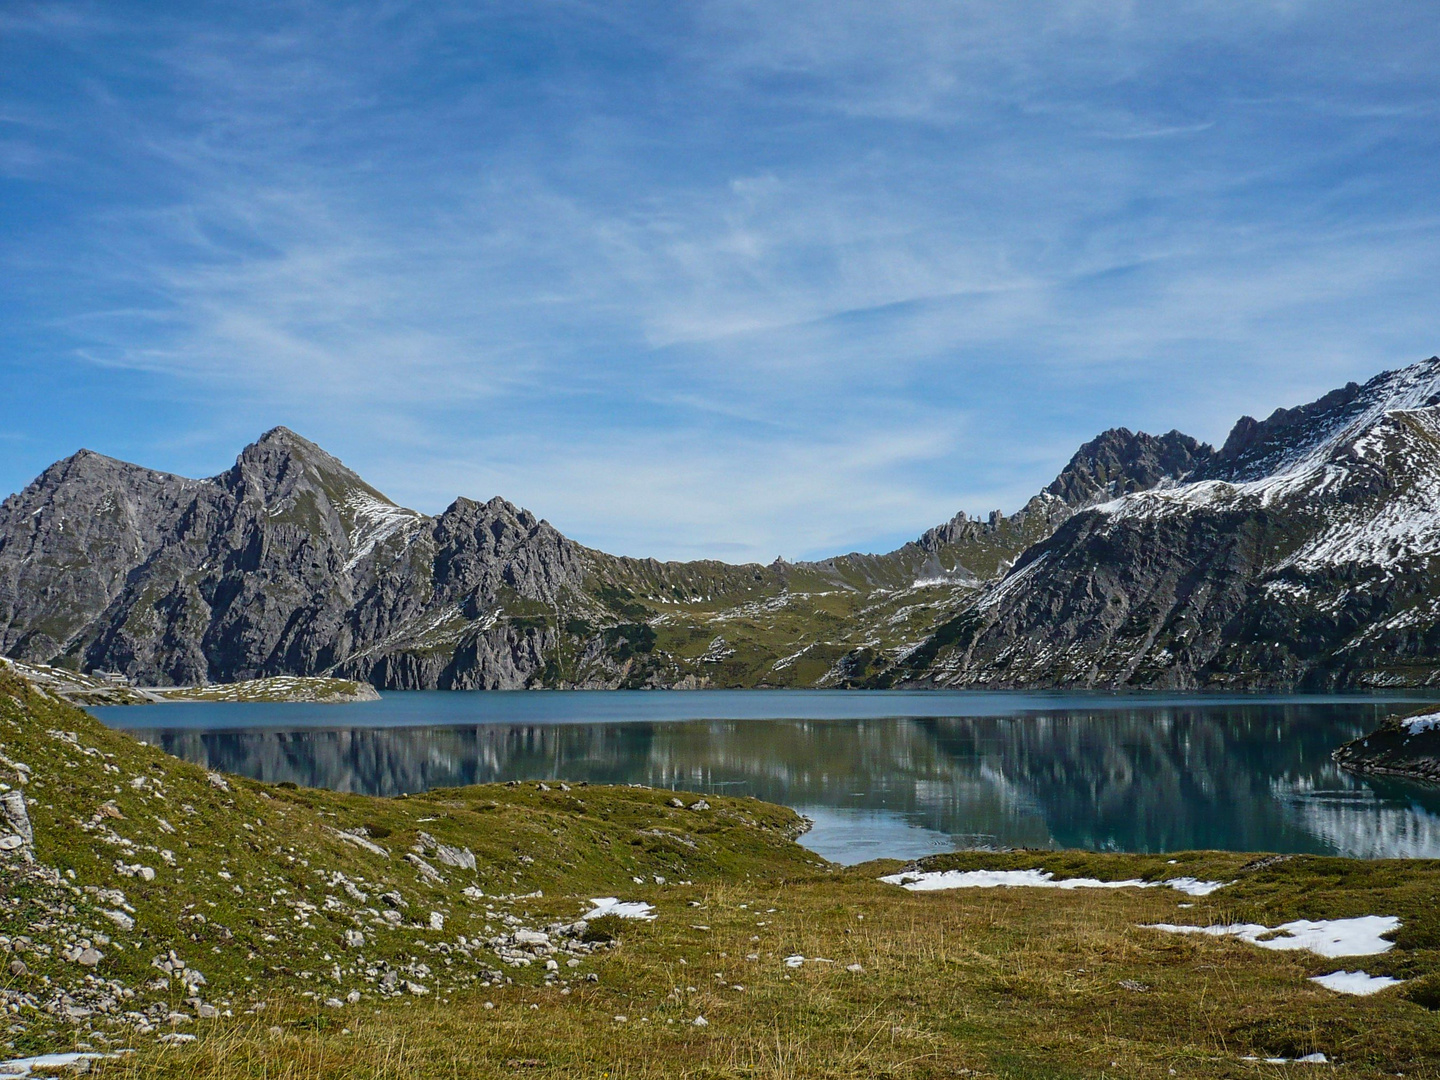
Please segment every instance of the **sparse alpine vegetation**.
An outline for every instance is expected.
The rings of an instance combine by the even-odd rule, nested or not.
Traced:
[[[447,790],[387,800],[262,784],[207,773],[107,728],[9,673],[0,673],[0,1039],[5,1059],[73,1053],[98,1077],[275,1078],[410,1078],[601,1075],[643,1077],[1251,1077],[1270,1059],[1325,1061],[1338,1077],[1430,1076],[1440,1055],[1440,922],[1436,863],[1201,853],[1154,856],[1043,852],[971,853],[838,869],[793,843],[804,824],[793,812],[754,801],[639,788],[580,787],[560,781]],[[904,872],[899,880],[971,886],[918,892],[879,879]],[[1079,877],[1087,888],[1054,888]]]
[[[0,657],[0,665],[21,676],[34,686],[74,704],[85,706],[152,704],[171,702],[300,702],[339,704],[378,700],[379,695],[372,686],[350,680],[313,676],[274,676],[231,683],[174,687],[139,687],[122,674],[107,672],[86,673],[40,664],[29,664]]]
[[[258,1015],[279,989],[319,1004],[445,994],[473,985],[504,986],[522,968],[539,980],[584,981],[608,936],[580,921],[590,895],[654,893],[685,883],[813,871],[819,861],[790,842],[804,825],[792,812],[750,800],[678,800],[669,792],[531,784],[432,792],[406,799],[381,800],[257,783],[207,772],[107,729],[84,713],[9,673],[0,673],[0,772],[2,778],[0,950],[8,954],[3,999],[12,1019],[6,1041],[13,1055],[85,1041],[102,1048],[143,1036],[182,1042],[196,1020]]]

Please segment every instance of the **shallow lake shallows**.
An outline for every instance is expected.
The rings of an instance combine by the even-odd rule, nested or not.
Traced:
[[[349,705],[184,703],[91,709],[101,720],[191,761],[263,780],[382,795],[491,781],[549,779],[644,785],[760,798],[794,807],[816,822],[802,842],[827,858],[849,863],[885,856],[907,858],[960,846],[1020,846],[1151,852],[1206,848],[1337,854],[1359,857],[1440,857],[1440,788],[1355,778],[1332,764],[1330,750],[1433,695],[1218,695],[907,691],[389,692],[376,702]]]

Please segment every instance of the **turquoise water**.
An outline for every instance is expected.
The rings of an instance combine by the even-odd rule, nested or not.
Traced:
[[[380,795],[508,779],[568,779],[754,796],[794,807],[816,822],[803,842],[828,858],[850,863],[883,856],[905,858],[960,846],[1080,847],[1101,850],[1160,852],[1198,848],[1328,853],[1361,857],[1440,856],[1440,789],[1356,778],[1338,769],[1328,758],[1333,747],[1374,727],[1386,713],[1413,709],[1422,696],[1244,696],[989,692],[836,692],[816,691],[588,692],[387,692],[379,702],[345,705],[175,704],[93,709],[98,718],[189,760],[256,778]]]

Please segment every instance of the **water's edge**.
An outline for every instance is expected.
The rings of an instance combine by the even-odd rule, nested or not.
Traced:
[[[1440,791],[1345,773],[1330,759],[1333,748],[1375,727],[1386,714],[1435,695],[1153,695],[1067,692],[873,691],[858,695],[811,691],[552,691],[508,693],[400,692],[357,705],[252,704],[131,706],[90,710],[103,721],[206,766],[262,779],[381,795],[504,780],[569,779],[750,795],[796,808],[817,822],[801,842],[844,863],[883,856],[908,857],[959,846],[1081,847],[1097,850],[1162,851],[1207,848],[1328,853],[1360,856],[1440,856]]]

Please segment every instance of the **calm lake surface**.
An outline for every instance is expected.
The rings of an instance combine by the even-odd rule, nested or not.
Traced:
[[[850,863],[881,857],[908,858],[962,846],[1019,846],[1150,852],[1206,848],[1338,854],[1359,857],[1440,857],[1440,788],[1356,778],[1338,769],[1328,756],[1336,746],[1373,728],[1387,713],[1413,709],[1434,695],[1312,696],[1117,695],[1096,693],[751,691],[541,692],[394,692],[360,705],[176,704],[91,709],[100,720],[199,764],[264,780],[382,795],[493,781],[547,779],[645,785],[761,798],[793,807],[816,822],[802,842],[827,858]]]

